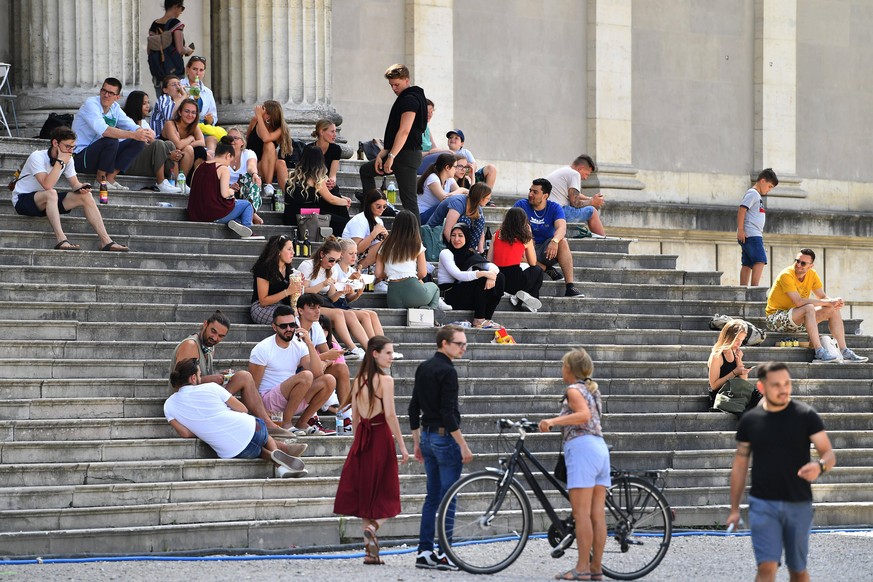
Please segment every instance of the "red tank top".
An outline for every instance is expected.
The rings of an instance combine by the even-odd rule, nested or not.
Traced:
[[[520,241],[516,241],[510,244],[504,241],[499,238],[499,230],[492,239],[493,257],[493,263],[498,267],[516,266],[520,264],[525,252],[525,244]]]
[[[203,222],[212,222],[228,215],[235,206],[234,198],[226,199],[220,195],[220,181],[216,171],[218,167],[215,163],[203,162],[197,167],[192,175],[187,210],[190,221]]]

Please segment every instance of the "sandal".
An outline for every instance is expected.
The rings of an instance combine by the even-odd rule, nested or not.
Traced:
[[[376,527],[371,524],[365,528],[363,533],[366,555],[364,559],[364,564],[371,565],[381,565],[385,563],[379,556],[380,547],[376,533]]]
[[[591,574],[587,572],[579,572],[574,569],[571,569],[561,574],[557,574],[554,578],[557,580],[568,580],[587,581],[592,580]]]
[[[491,320],[485,320],[481,323],[472,327],[479,329],[498,329],[502,327],[501,325]]]
[[[117,243],[113,241],[111,241],[100,249],[102,251],[125,252],[129,252],[129,248],[123,245]]]
[[[603,579],[603,572],[601,571],[599,572],[591,572],[590,575],[590,579],[593,581],[602,581]]]
[[[73,243],[66,239],[62,240],[54,246],[54,250],[80,250],[80,245]]]

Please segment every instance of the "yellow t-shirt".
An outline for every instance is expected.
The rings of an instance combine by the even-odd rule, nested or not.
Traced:
[[[795,304],[788,295],[789,292],[797,292],[801,298],[809,298],[813,290],[823,288],[823,283],[814,269],[810,269],[802,281],[797,279],[793,266],[790,266],[781,272],[768,293],[766,312],[767,317],[778,311],[788,310],[794,308]]]

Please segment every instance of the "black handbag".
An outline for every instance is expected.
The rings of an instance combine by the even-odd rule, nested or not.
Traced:
[[[563,483],[567,483],[567,469],[566,465],[565,456],[562,449],[559,455],[556,465],[553,472],[555,478],[559,481]]]
[[[72,127],[74,116],[73,114],[64,114],[50,113],[42,127],[38,137],[41,139],[50,139],[52,131],[56,128],[61,126]]]

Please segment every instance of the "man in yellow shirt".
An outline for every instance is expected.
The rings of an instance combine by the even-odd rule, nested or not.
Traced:
[[[815,349],[814,361],[825,362],[833,362],[841,359],[823,349],[818,331],[818,322],[828,321],[829,329],[840,349],[843,361],[852,362],[866,362],[868,358],[859,356],[846,346],[844,328],[841,310],[845,303],[841,297],[830,298],[824,293],[822,281],[813,268],[815,254],[813,250],[805,248],[798,253],[793,266],[789,266],[780,273],[774,282],[768,294],[766,312],[768,329],[777,332],[801,332],[806,330],[809,336],[810,343]]]

